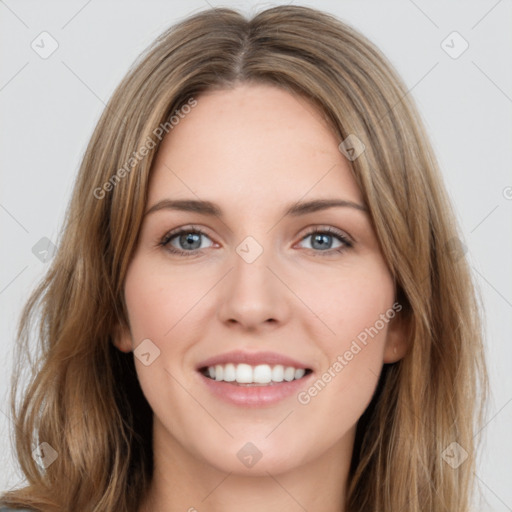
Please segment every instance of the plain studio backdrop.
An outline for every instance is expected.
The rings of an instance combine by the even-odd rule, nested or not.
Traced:
[[[479,511],[512,511],[512,443],[510,433],[512,422],[512,274],[511,270],[512,254],[512,66],[512,4],[510,0],[452,1],[401,0],[393,1],[324,0],[315,2],[287,2],[308,5],[330,12],[362,32],[380,48],[397,69],[417,103],[441,165],[441,169],[463,231],[463,243],[486,309],[486,345],[492,394],[485,428],[478,434],[483,444],[476,471],[484,501],[476,507]],[[74,0],[69,2],[0,0],[0,102],[2,119],[0,145],[1,170],[0,219],[2,230],[2,263],[0,267],[0,291],[2,367],[0,373],[0,491],[15,486],[20,482],[9,437],[9,410],[8,397],[15,329],[23,303],[47,268],[51,253],[44,253],[49,241],[56,242],[81,158],[104,105],[136,57],[165,29],[189,15],[209,7],[235,7],[249,14],[280,3],[196,0],[188,2],[127,0],[122,1]]]

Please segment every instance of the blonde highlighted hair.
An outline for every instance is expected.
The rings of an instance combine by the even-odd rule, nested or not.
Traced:
[[[23,309],[18,332],[18,377],[13,384],[12,405],[17,456],[28,485],[2,495],[3,504],[46,511],[65,510],[136,512],[152,478],[152,414],[137,381],[132,356],[113,348],[112,339],[119,325],[128,325],[122,286],[137,239],[146,202],[150,172],[160,141],[155,141],[155,131],[181,107],[207,89],[232,87],[239,82],[267,83],[307,97],[325,114],[340,141],[353,134],[367,147],[362,155],[349,163],[365,199],[385,259],[398,286],[399,299],[410,328],[410,350],[400,362],[385,366],[375,396],[358,424],[347,497],[347,512],[414,512],[469,511],[472,495],[476,448],[473,435],[481,420],[487,382],[483,352],[479,308],[467,263],[459,248],[459,232],[433,153],[419,115],[406,87],[382,53],[356,30],[332,16],[308,7],[280,6],[260,12],[249,20],[231,9],[212,9],[193,15],[163,33],[137,61],[112,96],[92,136],[79,171],[57,253],[48,272]],[[31,454],[40,442],[47,442],[59,456],[43,471]],[[459,467],[453,468],[443,460],[443,451],[455,441],[470,455]],[[30,359],[29,338],[33,324],[38,324],[38,359]],[[126,162],[146,144],[148,153],[126,169]]]

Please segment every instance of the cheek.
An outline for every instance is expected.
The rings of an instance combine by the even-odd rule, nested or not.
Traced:
[[[158,390],[169,388],[168,360],[176,360],[180,353],[185,348],[179,343],[169,343],[179,326],[179,320],[185,315],[183,295],[187,296],[187,288],[183,289],[178,282],[169,287],[167,279],[163,279],[160,270],[156,265],[150,266],[144,263],[144,259],[135,257],[132,261],[125,282],[125,297],[128,313],[134,352],[134,360],[139,381],[143,391],[153,409],[158,400]]]
[[[165,407],[169,402],[168,397],[173,396],[173,400],[183,400],[182,409],[186,411],[186,401],[189,397],[181,391],[179,382],[183,382],[182,363],[186,358],[191,345],[204,334],[204,324],[197,320],[197,313],[204,310],[205,301],[200,301],[214,284],[212,275],[204,276],[197,272],[193,278],[182,270],[137,256],[132,260],[125,282],[125,298],[129,316],[130,329],[133,341],[136,370],[141,387],[153,410],[165,417]],[[150,356],[139,357],[141,352]],[[138,352],[137,347],[142,347]]]
[[[368,265],[365,272],[355,270],[347,273],[334,282],[317,284],[311,288],[307,300],[316,306],[315,312],[325,325],[312,329],[313,322],[309,322],[310,336],[314,336],[315,342],[325,357],[322,362],[320,371],[312,386],[305,390],[298,400],[301,404],[311,406],[311,410],[328,410],[344,424],[349,419],[355,423],[370,401],[376,387],[383,364],[384,351],[389,321],[393,318],[394,288],[393,281],[387,270],[378,260],[372,265]]]
[[[131,329],[135,345],[145,338],[149,338],[162,345],[171,338],[190,312],[197,306],[201,299],[212,285],[212,277],[197,275],[193,278],[178,268],[156,262],[150,264],[142,259],[135,258],[132,262],[125,283],[125,297],[128,310]]]
[[[383,364],[383,350],[387,329],[385,328],[378,332],[363,330],[364,335],[351,337],[345,336],[334,344],[324,345],[324,351],[327,355],[326,363],[317,373],[316,378],[310,382],[309,386],[303,389],[296,398],[301,407],[304,420],[313,417],[319,430],[323,430],[327,441],[333,442],[355,425],[369,404],[375,391]],[[321,423],[327,418],[329,427],[322,427]],[[359,328],[354,326],[354,333]]]
[[[383,315],[390,310],[394,302],[394,283],[387,269],[380,258],[368,258],[366,264],[343,269],[335,273],[326,274],[315,279],[310,278],[306,281],[302,281],[303,285],[298,292],[304,298],[304,302],[311,305],[311,309],[316,318],[316,333],[310,332],[310,337],[320,344],[323,352],[331,356],[349,348],[350,342],[358,337],[363,343],[368,336],[368,331],[372,332],[376,341],[373,345],[382,345],[382,341],[385,337],[387,322],[382,322]],[[384,336],[376,336],[376,330],[380,333],[384,330]],[[313,321],[311,320],[308,327],[313,329]],[[307,318],[313,318],[310,314]]]

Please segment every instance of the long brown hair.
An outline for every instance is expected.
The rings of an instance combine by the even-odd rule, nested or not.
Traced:
[[[27,303],[21,317],[18,334],[18,378],[13,385],[12,404],[17,455],[28,485],[3,495],[4,504],[45,510],[136,511],[152,478],[152,414],[138,383],[131,354],[124,354],[113,347],[112,338],[118,325],[128,325],[122,285],[137,239],[145,207],[151,167],[160,142],[159,127],[170,129],[172,115],[210,88],[228,88],[239,82],[269,83],[310,99],[326,115],[341,143],[351,134],[365,145],[364,153],[349,163],[367,204],[386,261],[397,284],[401,303],[410,326],[410,350],[402,360],[384,368],[375,397],[358,424],[347,499],[347,511],[465,512],[469,509],[476,453],[473,439],[487,385],[481,339],[480,310],[467,263],[460,248],[459,232],[428,138],[410,94],[388,61],[372,43],[350,26],[329,15],[307,7],[279,6],[261,12],[249,20],[231,9],[212,9],[196,14],[164,32],[140,58],[113,94],[92,136],[79,171],[57,253],[48,272]],[[55,450],[57,458],[43,470],[32,453],[41,442]],[[30,359],[29,333],[33,324],[39,324],[37,360]],[[446,449],[469,455],[458,467],[446,462]]]

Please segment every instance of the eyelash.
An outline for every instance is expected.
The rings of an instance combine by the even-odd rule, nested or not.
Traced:
[[[169,245],[170,241],[178,236],[191,233],[196,234],[203,235],[209,238],[205,232],[194,226],[191,226],[179,229],[168,233],[158,242],[158,246],[164,248],[171,253],[177,255],[186,257],[195,256],[201,253],[202,249],[197,249],[189,251],[183,251]],[[340,231],[331,227],[327,227],[323,228],[313,227],[301,238],[301,242],[311,235],[318,234],[328,234],[338,239],[338,240],[344,244],[338,248],[322,251],[318,251],[314,249],[307,249],[316,253],[331,255],[334,253],[342,253],[353,247],[353,242],[344,234]]]

